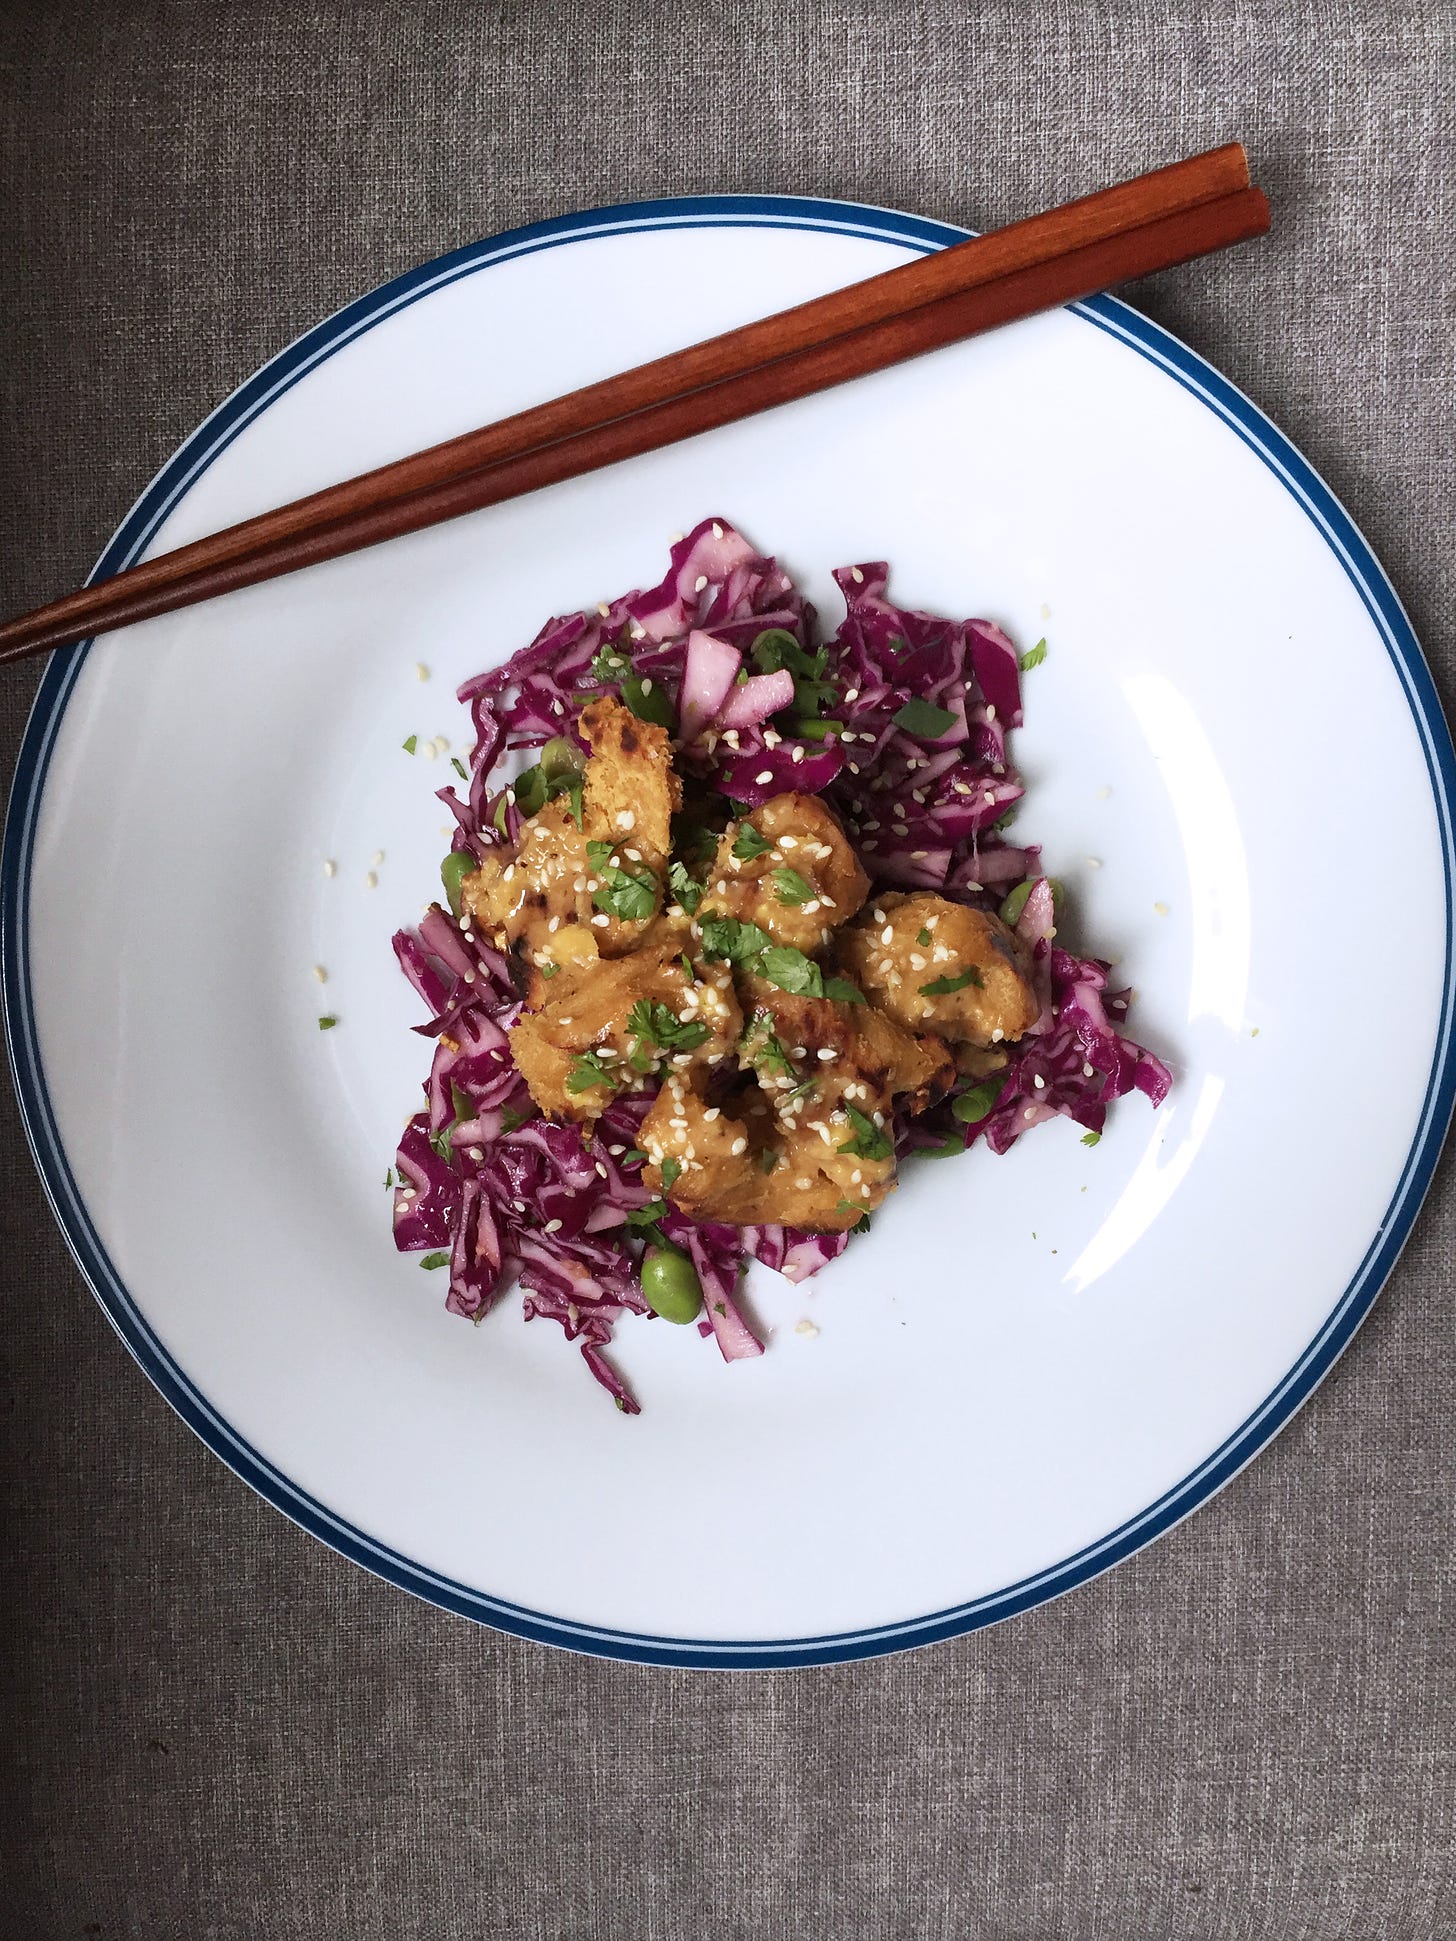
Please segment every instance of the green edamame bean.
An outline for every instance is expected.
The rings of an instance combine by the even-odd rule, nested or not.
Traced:
[[[583,772],[585,765],[585,756],[575,742],[566,737],[554,737],[541,748],[539,766],[548,783]]]
[[[461,886],[464,878],[479,869],[479,861],[469,850],[456,850],[448,853],[441,866],[441,876],[451,910],[457,919],[461,916]]]
[[[696,1273],[687,1257],[673,1249],[649,1248],[642,1263],[640,1277],[644,1296],[655,1313],[668,1322],[681,1325],[695,1321],[702,1308],[702,1289]]]

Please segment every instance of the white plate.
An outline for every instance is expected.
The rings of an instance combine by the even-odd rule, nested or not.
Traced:
[[[605,474],[56,657],[46,674],[21,759],[4,854],[5,996],[18,1088],[57,1218],[119,1333],[187,1422],[264,1495],[340,1550],[429,1599],[528,1636],[648,1662],[771,1665],[854,1658],[969,1629],[1050,1597],[1131,1552],[1204,1500],[1276,1433],[1352,1335],[1410,1228],[1450,1111],[1450,741],[1394,593],[1347,518],[1289,444],[1208,366],[1123,306],[1105,300],[1042,318]],[[709,512],[728,516],[802,579],[833,623],[832,566],[887,555],[902,602],[993,617],[1051,652],[1027,683],[1025,827],[1073,888],[1083,936],[1121,960],[1138,993],[1132,1028],[1174,1065],[1177,1090],[1160,1113],[1128,1098],[1093,1152],[1069,1123],[1038,1129],[1010,1155],[920,1166],[865,1240],[802,1291],[760,1273],[752,1304],[773,1335],[765,1358],[728,1367],[693,1331],[626,1322],[615,1350],[646,1411],[620,1418],[553,1327],[522,1324],[510,1299],[478,1330],[444,1313],[438,1279],[392,1253],[384,1172],[429,1056],[388,939],[437,887],[442,771],[400,751],[407,733],[467,738],[454,684],[524,643],[544,617],[659,578],[669,536]],[[710,198],[600,212],[515,233],[422,269],[342,312],[273,362],[199,430],[144,496],[101,562],[103,571],[512,409],[954,240],[957,231],[881,211],[787,199]]]

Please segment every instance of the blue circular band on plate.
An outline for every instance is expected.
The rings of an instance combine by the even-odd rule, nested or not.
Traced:
[[[1198,1469],[1123,1526],[1037,1575],[961,1606],[853,1633],[764,1641],[680,1639],[635,1634],[561,1620],[498,1599],[432,1572],[345,1522],[283,1475],[221,1418],[165,1351],[109,1260],[70,1170],[46,1089],[31,998],[28,915],[35,832],[55,735],[91,643],[54,653],[41,680],[17,763],[0,860],[0,936],[5,1020],[15,1081],[26,1129],[52,1208],[85,1277],[129,1350],[179,1415],[237,1474],[297,1523],[348,1558],[441,1607],[537,1641],[631,1662],[700,1667],[778,1668],[856,1660],[968,1632],[1047,1601],[1113,1566],[1179,1522],[1224,1485],[1272,1439],[1324,1377],[1365,1317],[1404,1244],[1435,1169],[1456,1093],[1452,1038],[1453,746],[1434,685],[1400,601],[1357,527],[1304,458],[1255,406],[1213,368],[1158,326],[1111,297],[1072,305],[1076,314],[1121,340],[1195,395],[1269,467],[1314,523],[1362,601],[1402,684],[1424,753],[1439,827],[1444,881],[1446,956],[1436,1043],[1421,1113],[1397,1187],[1359,1267],[1315,1338],[1273,1391]],[[627,205],[532,224],[436,259],[342,309],[265,365],[197,429],[138,500],[97,564],[92,580],[111,576],[136,560],[176,503],[241,430],[316,365],[396,311],[448,284],[511,258],[607,234],[675,227],[772,227],[834,232],[883,240],[923,253],[964,240],[965,230],[896,212],[804,197],[695,196]]]

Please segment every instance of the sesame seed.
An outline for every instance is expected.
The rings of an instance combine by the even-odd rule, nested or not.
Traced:
[[[791,751],[791,760],[795,763],[800,763],[804,760],[805,752],[802,745],[795,745]]]
[[[715,1107],[707,1110],[703,1115],[705,1122],[711,1122],[717,1119],[720,1115],[720,1109]]]
[[[372,862],[375,866],[382,865],[385,860],[385,851],[379,850],[373,853]]]
[[[1032,1121],[1035,1117],[1035,1108],[1029,1107],[1024,1110],[1023,1116],[1025,1121]]]
[[[809,1188],[811,1183],[808,1177],[800,1176],[794,1182],[796,1189],[803,1191]]]
[[[548,933],[555,933],[559,927],[560,923],[560,919],[559,915],[553,915],[550,919],[547,925]]]
[[[891,833],[897,837],[903,837],[909,834],[908,825],[902,821],[898,821],[891,824]]]
[[[996,721],[996,709],[994,705],[988,704],[985,710],[985,717],[988,723]]]
[[[816,1324],[806,1317],[800,1319],[796,1324],[795,1333],[808,1339],[818,1338],[820,1331]]]
[[[891,945],[893,941],[893,927],[887,923],[881,934],[881,943],[887,946]]]
[[[563,1223],[558,1217],[547,1222],[544,1229],[545,1233],[553,1233],[560,1230]]]
[[[708,579],[706,574],[699,575],[695,583],[694,591],[699,593],[707,587],[708,583]]]
[[[856,566],[852,568],[851,576],[855,584],[863,584],[864,580],[864,573],[860,567]]]
[[[590,922],[593,927],[606,927],[610,920],[609,916],[605,913],[598,913],[591,917]]]
[[[991,1033],[991,1038],[992,1042],[1000,1042],[1004,1037],[1004,1030],[1000,1027],[994,1027]]]
[[[1165,903],[1160,901],[1154,903],[1153,907],[1156,914],[1163,916],[1169,915],[1169,906]]]
[[[632,621],[630,628],[631,636],[636,639],[640,639],[645,637],[646,629],[642,626],[640,622]]]
[[[1086,866],[1092,869],[1099,869],[1103,866],[1100,859],[1089,856],[1085,858]]]
[[[763,740],[766,747],[773,748],[779,746],[782,738],[777,731],[771,728],[766,728],[763,732]]]
[[[598,602],[596,610],[600,616],[607,617],[610,612],[610,608],[608,604],[604,602]]]
[[[731,1156],[738,1156],[745,1152],[747,1147],[747,1140],[745,1136],[740,1136],[732,1142],[730,1149]]]
[[[1033,1082],[1034,1088],[1040,1090],[1045,1088],[1046,1083],[1045,1078],[1040,1075],[1034,1075]]]
[[[1082,1075],[1087,1078],[1091,1078],[1095,1076],[1095,1068],[1089,1063],[1084,1063],[1082,1070]]]
[[[773,779],[772,771],[764,771],[755,776],[755,785],[760,786],[764,786],[770,784]]]
[[[426,682],[430,677],[430,671],[427,665],[421,662],[417,662],[414,669],[416,677],[420,682]]]
[[[323,863],[323,873],[326,878],[331,878],[335,876],[337,868],[336,862],[326,859]]]
[[[376,888],[378,883],[377,875],[371,870],[365,874],[364,883],[366,888],[372,890]]]
[[[1104,785],[1098,788],[1096,792],[1097,799],[1101,800],[1105,800],[1110,798],[1113,792],[1109,786]]]
[[[846,703],[852,703],[858,699],[860,690],[856,687],[848,688],[843,696]]]
[[[600,1178],[605,1180],[609,1177],[607,1169],[599,1160],[594,1163],[594,1169]]]
[[[831,1061],[835,1058],[836,1054],[833,1048],[827,1047],[819,1047],[816,1053],[818,1060],[827,1062]]]
[[[712,534],[715,539],[722,539],[724,536],[724,529],[718,522],[714,522],[712,526]]]
[[[871,1188],[868,1184],[864,1184],[859,1188],[861,1197],[868,1199],[872,1197]]]
[[[315,965],[313,968],[313,976],[321,985],[327,981],[327,970],[321,965]]]

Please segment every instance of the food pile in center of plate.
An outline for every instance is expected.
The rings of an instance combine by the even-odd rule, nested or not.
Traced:
[[[1135,1087],[1157,1104],[1171,1081],[1162,1063],[1121,1035],[1127,997],[1108,993],[1108,965],[1071,955],[1055,941],[1060,891],[1004,831],[1024,790],[1008,759],[1007,732],[1020,723],[1022,661],[1002,629],[987,621],[953,622],[888,604],[883,562],[838,571],[847,616],[829,640],[786,574],[725,522],[708,520],[676,544],[662,585],[551,623],[507,664],[464,685],[477,731],[467,799],[443,790],[459,828],[442,871],[449,904],[394,940],[401,963],[429,1007],[434,1066],[397,1157],[395,1244],[449,1268],[449,1308],[478,1320],[512,1282],[522,1285],[526,1318],[555,1318],[626,1412],[638,1406],[603,1350],[625,1310],[698,1325],[731,1361],[763,1351],[739,1301],[739,1276],[752,1257],[798,1281],[834,1257],[887,1199],[907,1158],[958,1154],[979,1140],[1002,1153],[1032,1124],[1066,1114],[1096,1142],[1108,1101]]]

